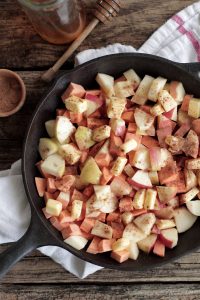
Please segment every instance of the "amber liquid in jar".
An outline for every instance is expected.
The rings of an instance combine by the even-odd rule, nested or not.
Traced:
[[[86,23],[86,19],[81,0],[36,0],[18,0],[22,4],[25,11],[38,34],[45,40],[51,43],[56,44],[62,44],[69,43],[76,39],[84,29]]]

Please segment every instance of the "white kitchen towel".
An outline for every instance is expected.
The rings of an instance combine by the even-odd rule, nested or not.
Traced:
[[[167,58],[179,62],[195,62],[200,61],[200,21],[199,17],[200,7],[200,2],[196,2],[174,16],[155,32],[144,44],[137,52],[149,53]],[[30,219],[30,208],[24,190],[21,173],[21,160],[12,165],[10,170],[0,172],[0,244],[18,240],[26,232]],[[56,262],[60,264],[67,270],[80,278],[84,278],[90,274],[102,268],[89,263],[87,263],[77,258],[65,250],[54,246],[47,246],[39,248],[42,253],[50,257]],[[102,56],[114,53],[132,52],[137,51],[131,46],[127,46],[119,44],[115,44],[104,48],[94,50],[90,49],[78,54],[76,58],[76,64],[80,64],[91,59]]]

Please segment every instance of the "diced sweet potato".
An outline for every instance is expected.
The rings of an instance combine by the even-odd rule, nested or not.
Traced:
[[[171,181],[165,184],[170,187],[176,187],[177,189],[177,193],[185,193],[187,189],[186,188],[185,178],[183,173],[182,172],[178,172],[178,175],[176,179]]]
[[[111,157],[109,153],[99,153],[95,156],[95,160],[98,165],[101,169],[103,167],[108,167],[110,163],[111,159]]]
[[[38,193],[40,197],[43,197],[46,189],[47,184],[47,180],[43,178],[35,177],[35,182]]]
[[[117,261],[117,262],[121,263],[127,260],[128,260],[129,256],[129,251],[127,250],[124,250],[120,251],[112,251],[111,256],[111,257]]]
[[[92,229],[93,228],[95,223],[95,219],[87,218],[85,218],[81,224],[80,227],[81,230],[87,233],[90,233]]]
[[[190,156],[194,158],[197,158],[199,149],[199,139],[195,131],[191,130],[190,130],[186,138],[185,137],[185,142],[182,149],[185,152],[186,156]]]
[[[116,136],[112,133],[111,132],[110,141],[110,145],[109,147],[111,155],[120,156],[124,156],[124,154],[120,147],[121,147],[121,146],[123,143],[121,138]]]
[[[119,209],[121,213],[125,212],[126,211],[131,211],[133,209],[133,205],[132,200],[130,197],[125,197],[121,199],[120,200],[119,205]]]
[[[131,123],[129,122],[134,122],[134,110],[129,110],[131,111],[127,111],[122,114],[121,119],[122,119],[126,122]]]
[[[137,127],[136,123],[133,123],[129,122],[127,131],[131,133],[135,133],[137,129]]]
[[[182,124],[179,128],[174,134],[174,136],[180,137],[184,137],[184,136],[190,129],[190,125],[188,124]]]
[[[121,238],[123,234],[124,227],[122,223],[119,223],[115,221],[116,222],[111,222],[111,226],[113,230],[113,234],[112,237],[116,239]]]
[[[197,135],[200,135],[200,119],[195,119],[197,120],[193,120],[192,123],[192,127],[194,131],[195,131]]]
[[[98,237],[94,237],[91,242],[89,246],[86,251],[87,252],[92,254],[96,254],[99,253],[99,245],[102,239]]]
[[[78,225],[73,223],[71,224],[70,224],[65,228],[62,230],[62,233],[63,239],[69,238],[67,237],[71,236],[81,236],[82,234],[80,229]]]
[[[183,111],[188,112],[189,104],[190,100],[192,97],[192,95],[185,95],[183,99],[183,101],[180,109]]]
[[[159,240],[157,240],[155,244],[153,249],[153,253],[159,256],[164,257],[165,255],[165,245]]]
[[[158,172],[159,178],[160,183],[162,184],[166,184],[175,180],[178,178],[178,173],[176,164],[173,160],[172,162],[170,162]]]
[[[71,197],[71,202],[73,202],[75,200],[80,200],[84,202],[85,200],[86,202],[87,197],[82,193],[75,189],[74,189],[72,194]]]
[[[172,133],[172,127],[170,126],[163,128],[157,130],[156,132],[158,139],[160,147],[166,148],[166,145],[165,140],[166,136],[171,135]]]
[[[157,140],[149,136],[143,136],[141,142],[141,144],[148,148],[157,147],[159,146],[159,144]]]
[[[102,239],[104,240],[101,240],[98,246],[100,254],[101,253],[111,251],[112,251],[112,245],[115,241],[115,239],[109,239],[111,240],[106,239]]]
[[[100,180],[100,184],[102,185],[106,185],[112,178],[113,176],[108,168],[104,167],[102,169],[102,175]]]
[[[64,192],[68,192],[74,183],[75,181],[75,176],[71,175],[66,175],[64,176],[60,179],[56,179],[55,181],[55,185],[58,190]]]
[[[79,124],[83,119],[83,113],[78,113],[70,112],[69,115],[69,117],[72,123],[76,123]]]
[[[86,159],[87,161],[89,151],[87,150],[83,150],[81,153],[80,163],[82,164],[85,163]]]
[[[121,214],[118,212],[111,212],[113,213],[109,213],[107,217],[107,222],[116,222],[121,223]]]
[[[90,156],[95,157],[96,155],[102,147],[104,145],[105,141],[102,141],[96,144],[92,147],[90,149],[88,156]]]
[[[93,185],[90,185],[88,186],[84,189],[83,194],[84,195],[89,198],[90,196],[91,198],[91,196],[94,192],[94,190]]]
[[[68,223],[73,222],[74,220],[71,216],[71,215],[68,210],[64,210],[60,213],[59,218],[59,222],[62,224],[67,222]]]
[[[87,119],[87,127],[91,129],[97,128],[104,125],[108,125],[109,121],[106,119],[89,118],[88,118]]]
[[[60,223],[59,219],[56,217],[52,217],[49,219],[52,225],[59,231],[61,231],[68,226],[68,223]]]
[[[55,185],[55,180],[52,178],[47,178],[47,192],[52,193],[54,193],[57,189]]]

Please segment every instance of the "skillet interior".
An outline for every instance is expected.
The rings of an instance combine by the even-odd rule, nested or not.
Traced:
[[[63,242],[60,233],[55,230],[48,220],[45,219],[41,210],[44,206],[44,202],[38,196],[35,186],[34,177],[39,175],[39,174],[34,164],[40,159],[37,150],[39,138],[47,135],[45,131],[44,122],[55,117],[55,109],[60,106],[60,96],[64,90],[71,81],[82,85],[87,88],[94,88],[95,84],[95,77],[98,72],[106,73],[117,77],[130,68],[134,68],[141,77],[146,74],[154,76],[162,76],[172,80],[177,80],[182,81],[187,92],[193,94],[197,97],[200,97],[200,82],[190,74],[179,66],[174,63],[164,59],[149,55],[139,54],[118,54],[96,59],[81,66],[69,72],[65,72],[62,76],[58,78],[48,94],[43,99],[37,108],[34,114],[28,130],[24,146],[23,163],[23,177],[28,198],[33,210],[41,220],[44,226],[44,230],[48,230],[55,239],[55,245],[58,245],[68,250],[80,258],[93,263],[104,267],[130,271],[136,270],[140,270],[148,268],[153,268],[164,263],[174,260],[190,251],[193,251],[200,246],[200,240],[199,236],[200,228],[200,217],[190,231],[179,235],[179,239],[178,246],[171,250],[166,250],[166,255],[163,259],[153,255],[148,256],[141,253],[137,261],[130,260],[120,264],[111,259],[109,254],[92,255],[83,251],[78,251],[67,245]]]

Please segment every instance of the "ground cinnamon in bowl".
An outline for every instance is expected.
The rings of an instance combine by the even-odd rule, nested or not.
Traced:
[[[0,69],[0,117],[5,117],[10,115],[14,113],[20,109],[24,103],[25,99],[25,86],[22,80],[17,73],[4,69]]]

